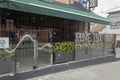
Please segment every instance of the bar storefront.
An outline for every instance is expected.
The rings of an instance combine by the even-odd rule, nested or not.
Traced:
[[[4,70],[5,68],[7,72],[3,71],[5,72],[0,71],[1,75],[2,73],[11,72],[18,73],[26,71],[32,70],[36,67],[40,68],[56,64],[65,63],[65,62],[74,61],[85,59],[89,59],[95,57],[105,56],[109,56],[112,54],[109,54],[109,50],[112,46],[114,43],[114,36],[112,35],[100,35],[100,36],[96,33],[89,33],[90,25],[91,22],[96,23],[108,25],[111,25],[111,21],[107,19],[90,12],[87,12],[71,8],[66,6],[62,6],[42,1],[37,0],[31,1],[33,0],[10,0],[8,1],[4,0],[0,0],[0,37],[5,37],[9,38],[9,47],[11,51],[21,39],[24,35],[29,34],[32,38],[38,42],[38,47],[41,47],[48,43],[49,43],[54,47],[52,48],[46,48],[42,50],[38,50],[38,57],[36,62],[36,66],[33,65],[35,64],[34,57],[34,48],[33,44],[29,38],[25,38],[25,39],[19,46],[13,54],[15,55],[10,55],[10,57],[0,60],[0,64],[5,64]],[[8,63],[9,66],[5,66],[6,64],[4,63]],[[5,51],[1,49],[0,53]],[[90,36],[92,37],[87,37]],[[52,53],[52,58],[51,56]]]

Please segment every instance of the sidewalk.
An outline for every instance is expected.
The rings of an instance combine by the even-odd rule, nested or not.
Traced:
[[[89,66],[81,68],[69,70],[70,71],[66,71],[52,74],[38,77],[29,79],[26,80],[120,80],[120,61],[114,61],[116,62],[104,63],[102,64]]]

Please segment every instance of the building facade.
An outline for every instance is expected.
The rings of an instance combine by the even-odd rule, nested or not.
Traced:
[[[111,34],[116,34],[116,42],[119,44],[117,44],[119,47],[120,35],[120,18],[119,20],[120,14],[120,9],[118,5],[118,8],[112,9],[109,11],[108,12],[109,16],[108,14],[108,18],[114,21],[115,23],[116,21],[116,25],[114,26],[107,26],[106,31],[106,33]]]
[[[90,22],[98,23],[101,24],[110,25],[111,21],[107,20],[107,19],[90,12],[90,11],[87,5],[87,2],[84,2],[84,5],[80,4],[80,0],[29,0],[0,0],[0,37],[5,37],[9,39],[9,48],[13,49],[16,45],[22,38],[25,34],[29,34],[35,40],[39,42],[37,43],[38,47],[43,47],[46,43],[50,43],[54,46],[56,47],[52,48],[52,52],[47,51],[43,50],[38,50],[37,58],[34,58],[36,54],[34,54],[34,45],[31,41],[30,39],[26,38],[25,39],[19,46],[14,53],[14,55],[9,58],[5,59],[7,60],[1,60],[0,64],[4,63],[5,64],[7,62],[9,66],[0,67],[5,71],[1,71],[0,73],[12,72],[17,73],[27,71],[40,67],[50,66],[52,64],[56,64],[65,62],[78,60],[91,58],[96,57],[110,55],[107,53],[103,54],[104,49],[100,50],[100,54],[96,54],[96,52],[91,53],[92,50],[85,47],[81,50],[75,50],[73,46],[75,46],[76,35],[76,33],[78,38],[80,37],[79,33],[89,33],[89,27]],[[85,38],[84,43],[86,39],[87,38]],[[80,43],[83,44],[83,43],[84,42]],[[62,53],[60,52],[63,51]]]

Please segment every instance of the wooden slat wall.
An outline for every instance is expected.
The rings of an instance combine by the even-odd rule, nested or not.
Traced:
[[[0,30],[1,30],[0,35],[3,36],[4,36],[4,33],[1,32],[10,31],[15,31],[16,33],[19,32],[19,37],[23,36],[26,32],[31,33],[36,33],[40,36],[38,36],[39,41],[45,42],[43,41],[49,41],[49,29],[52,29],[53,30],[52,34],[53,34],[53,38],[54,40],[52,41],[74,41],[74,36],[73,36],[75,32],[84,32],[84,22],[77,21],[65,19],[54,17],[42,15],[27,13],[22,12],[12,11],[9,10],[9,14],[11,15],[2,14],[2,20],[3,20],[1,25],[1,29]],[[13,19],[14,21],[14,27],[12,28],[6,28],[5,24],[5,22],[6,24],[5,19],[9,18],[7,19]],[[1,11],[4,13],[5,13],[8,11],[6,10]],[[55,31],[56,33],[56,35],[54,35]]]

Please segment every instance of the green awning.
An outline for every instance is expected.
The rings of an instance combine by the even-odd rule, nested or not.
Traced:
[[[87,12],[76,9],[71,8],[66,6],[62,6],[55,4],[53,4],[51,3],[38,0],[10,0],[8,1],[10,2],[6,1],[1,0],[0,3],[0,7],[2,8],[6,8],[19,11],[28,12],[33,13],[46,15],[58,17],[63,18],[75,20],[88,22],[92,22],[97,23],[109,25],[110,25],[114,23],[110,20],[106,18],[99,16],[94,13]]]

